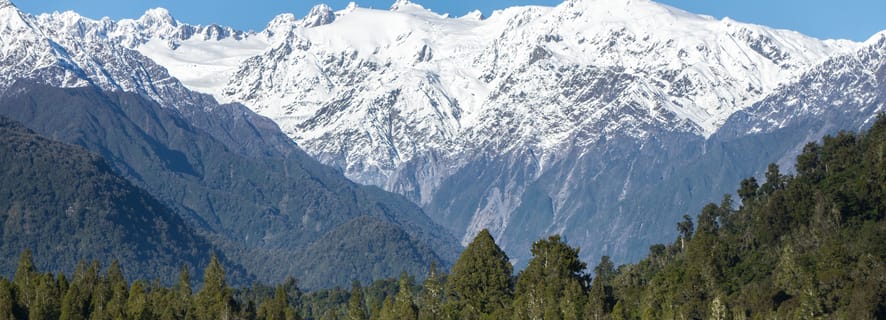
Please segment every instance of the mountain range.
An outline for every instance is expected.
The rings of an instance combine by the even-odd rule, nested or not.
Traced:
[[[249,270],[275,280],[286,273],[307,274],[299,267],[278,269],[273,256],[300,257],[308,251],[335,260],[328,241],[359,233],[379,241],[396,239],[415,267],[432,260],[449,261],[477,232],[487,228],[518,265],[527,262],[531,242],[548,234],[561,233],[589,262],[604,254],[623,262],[642,257],[650,244],[674,238],[679,217],[729,193],[740,180],[773,161],[788,168],[805,143],[835,131],[863,129],[884,108],[885,32],[862,42],[817,39],[794,32],[694,14],[647,0],[568,0],[555,7],[525,6],[496,11],[486,18],[478,12],[459,17],[437,14],[409,1],[400,0],[387,11],[351,5],[338,11],[320,4],[302,18],[282,13],[258,33],[216,25],[197,26],[179,22],[165,9],[152,9],[136,20],[89,19],[72,12],[29,16],[7,1],[0,5],[1,97],[3,113],[48,136],[87,147],[111,161],[115,169],[180,212],[191,225]],[[106,115],[124,114],[125,122],[96,123],[100,116],[87,116],[96,100],[107,106]],[[348,199],[342,208],[311,204],[317,199]],[[392,236],[382,238],[358,232],[364,224]],[[350,183],[342,175],[356,182],[379,187],[403,197]],[[359,240],[339,245],[362,253]],[[81,109],[62,107],[82,97]],[[51,102],[34,96],[65,96]],[[55,119],[59,110],[68,111],[66,119]],[[138,145],[125,142],[139,136]],[[304,182],[317,183],[305,191]],[[257,248],[261,259],[250,257]]]
[[[356,185],[334,170],[311,159],[271,121],[238,104],[218,104],[212,97],[191,91],[149,59],[135,51],[98,36],[99,31],[82,29],[83,34],[65,35],[57,32],[73,32],[78,29],[52,28],[8,4],[0,8],[6,26],[0,26],[0,36],[11,44],[3,60],[21,63],[3,63],[9,77],[0,97],[0,113],[51,139],[81,146],[108,160],[114,171],[152,194],[179,215],[197,234],[264,282],[281,281],[288,276],[298,277],[305,289],[347,284],[356,279],[364,281],[397,275],[403,270],[421,275],[432,262],[448,266],[460,250],[455,238],[424,215],[420,208],[401,197],[376,188]],[[321,278],[333,263],[366,266],[338,278]],[[321,248],[339,249],[358,243],[367,247],[360,252],[340,250],[338,255],[310,255]],[[394,234],[387,237],[357,232],[364,224]],[[60,267],[62,261],[52,260],[45,265]],[[44,255],[35,248],[35,257]]]

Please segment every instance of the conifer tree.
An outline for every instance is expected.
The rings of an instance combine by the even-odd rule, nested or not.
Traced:
[[[756,178],[752,177],[741,181],[739,190],[737,192],[742,201],[743,205],[753,200],[757,196],[759,188]]]
[[[214,320],[219,319],[224,320],[231,319],[233,314],[232,306],[234,301],[231,290],[227,285],[223,268],[217,257],[213,255],[210,262],[205,271],[204,276],[203,286],[196,296],[195,303],[197,319],[204,320]]]
[[[15,303],[13,293],[13,288],[12,284],[5,278],[0,278],[0,320],[11,320],[15,319],[13,312],[14,305]]]
[[[178,297],[182,298],[186,297],[189,298],[192,294],[190,273],[187,265],[182,264],[179,280],[175,287]]]
[[[244,302],[238,319],[258,319],[258,311],[256,307],[255,301],[251,298]]]
[[[27,318],[27,310],[29,310],[34,299],[34,295],[36,287],[35,281],[37,276],[33,261],[32,252],[27,248],[20,257],[16,271],[14,275],[13,281],[16,303],[22,310],[22,314],[17,316]]]
[[[70,284],[69,280],[67,278],[64,273],[59,273],[59,274],[56,281],[60,293],[60,297],[62,297],[66,294]]]
[[[128,299],[128,285],[119,266],[119,262],[115,260],[112,263],[107,272],[107,282],[109,283],[111,290],[111,296],[105,308],[107,315],[109,319],[120,320],[127,318],[125,305],[126,306]]]
[[[391,296],[386,296],[383,302],[377,318],[374,315],[373,318],[380,320],[397,320],[397,317],[395,313],[394,300]]]
[[[84,293],[80,289],[80,284],[76,281],[69,285],[69,287],[62,300],[60,320],[81,320],[86,319],[86,301]]]
[[[100,275],[97,280],[96,285],[93,290],[90,300],[89,317],[92,320],[102,320],[111,319],[110,315],[106,309],[110,303],[113,295],[113,289],[110,281],[111,273],[115,273],[120,272],[119,266],[112,266],[104,277]],[[122,273],[120,276],[122,279]]]
[[[694,231],[694,224],[690,216],[687,214],[683,216],[683,221],[677,223],[677,228],[680,235],[679,239],[680,241],[680,246],[681,250],[685,250],[686,246],[686,241],[691,240],[692,235]]]
[[[484,229],[474,239],[463,252],[453,267],[452,272],[447,282],[448,293],[456,300],[463,317],[475,317],[491,314],[497,310],[509,307],[512,297],[512,278],[513,268],[506,254],[495,243],[489,231]]]
[[[572,318],[577,317],[578,310],[582,310],[583,302],[579,297],[583,296],[588,277],[584,272],[587,265],[578,258],[579,250],[568,246],[558,234],[545,240],[536,241],[532,246],[532,257],[526,269],[519,274],[515,295],[514,314],[517,319],[563,319],[568,312]],[[570,303],[565,306],[570,310],[561,310],[561,303],[565,300]]]
[[[79,310],[84,317],[88,317],[92,312],[92,301],[96,288],[98,287],[101,280],[100,273],[100,265],[96,260],[89,264],[82,260],[78,265],[74,275],[73,283],[77,284],[78,290],[77,295],[73,296],[74,300],[71,302],[77,305],[75,309]]]
[[[348,303],[348,320],[368,320],[366,309],[362,292],[362,287],[359,281],[354,281],[351,288],[350,297]]]
[[[611,282],[615,274],[615,267],[608,256],[603,256],[598,264],[594,269],[595,277],[592,282],[589,291],[589,299],[584,311],[584,315],[587,319],[594,320],[600,320],[605,318],[607,314],[611,313],[613,307],[615,303],[615,299]]]
[[[29,312],[30,319],[55,319],[59,318],[60,308],[59,294],[55,279],[51,274],[43,274],[35,273],[35,284],[34,295]]]
[[[177,319],[189,319],[193,317],[192,307],[192,294],[190,273],[187,265],[182,265],[179,280],[174,287],[174,291],[170,293],[173,297],[171,304],[169,307],[171,312]]]
[[[151,292],[150,296],[152,301],[152,309],[155,315],[161,320],[170,320],[183,319],[183,316],[179,316],[179,309],[178,304],[175,300],[175,290],[162,290],[165,292]]]
[[[444,290],[440,275],[439,275],[436,267],[436,263],[432,263],[428,274],[423,284],[423,287],[419,301],[419,320],[434,320],[443,319],[444,313],[443,302],[444,304]]]
[[[128,319],[139,320],[145,320],[153,318],[150,312],[150,307],[145,287],[141,281],[135,281],[131,287],[126,304]]]
[[[579,281],[567,281],[566,286],[563,291],[563,294],[559,304],[560,309],[564,320],[578,320],[585,319],[584,312],[584,307],[587,299],[585,294],[585,290]]]
[[[780,172],[778,165],[774,163],[770,163],[768,167],[766,174],[765,172],[766,182],[760,187],[760,191],[762,194],[769,195],[775,191],[780,190],[784,188],[785,178]]]
[[[293,318],[295,313],[294,312],[289,305],[286,290],[282,284],[275,289],[275,294],[272,300],[266,301],[259,306],[258,316],[263,319],[270,320],[288,320]]]
[[[412,282],[407,273],[403,272],[400,277],[399,284],[399,290],[394,300],[394,313],[397,319],[406,320],[417,320],[417,308],[414,302],[413,295],[411,291]]]

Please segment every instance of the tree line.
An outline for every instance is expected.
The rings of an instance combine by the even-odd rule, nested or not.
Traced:
[[[405,272],[397,279],[381,279],[365,286],[355,281],[350,289],[338,288],[303,293],[293,278],[273,287],[258,285],[234,289],[227,284],[221,263],[213,256],[197,292],[193,292],[189,269],[182,268],[178,283],[170,287],[142,281],[127,283],[116,261],[103,274],[98,263],[80,263],[72,277],[37,272],[28,250],[21,257],[13,280],[0,279],[0,319],[351,319],[355,320],[424,319],[778,319],[816,319],[821,318],[886,319],[886,118],[881,116],[865,134],[841,133],[807,145],[797,159],[795,175],[782,174],[778,166],[770,164],[762,184],[752,177],[742,181],[737,192],[739,204],[728,194],[717,204],[706,205],[695,219],[687,215],[675,225],[679,235],[672,243],[652,245],[647,257],[636,263],[617,266],[607,257],[602,257],[592,271],[579,257],[579,251],[556,235],[533,242],[531,261],[515,277],[511,262],[486,229],[480,232],[461,255],[448,274],[432,266],[420,284]]]

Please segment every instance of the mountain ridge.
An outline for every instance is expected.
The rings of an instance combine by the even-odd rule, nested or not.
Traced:
[[[767,135],[753,136],[745,129],[733,144],[720,132],[741,117],[741,111],[790,89],[807,71],[831,59],[862,50],[868,43],[815,39],[790,31],[697,15],[650,1],[566,1],[555,7],[528,6],[505,9],[481,19],[476,15],[454,18],[435,13],[416,4],[400,1],[389,10],[372,10],[354,5],[339,11],[321,7],[301,20],[290,14],[279,14],[264,31],[223,36],[189,36],[187,30],[199,28],[178,22],[165,10],[150,12],[162,23],[146,27],[137,20],[106,21],[78,20],[86,30],[112,30],[85,42],[115,43],[121,53],[159,67],[153,76],[170,78],[154,91],[137,88],[164,106],[186,113],[199,108],[215,108],[208,101],[237,102],[271,119],[313,157],[340,170],[349,178],[406,196],[465,243],[479,230],[488,228],[516,260],[526,261],[528,242],[549,233],[563,233],[585,248],[584,258],[608,254],[623,262],[650,243],[673,237],[668,226],[684,211],[726,192],[751,170],[789,156],[801,139],[817,140],[824,131],[855,123],[867,115],[854,113],[839,121],[836,113],[821,114],[833,123],[819,132],[805,133],[801,127],[814,122],[798,122],[797,127],[777,129],[791,137],[780,142]],[[759,154],[747,155],[740,151],[762,141],[774,143]],[[42,15],[38,20],[58,25],[61,15]],[[188,88],[212,94],[177,97]],[[717,166],[733,167],[735,172],[726,172]]]
[[[144,39],[137,31],[153,32],[133,22],[116,23],[108,19],[90,20],[71,12],[37,16],[26,15],[11,5],[0,10],[0,15],[10,16],[3,22],[17,27],[0,29],[5,46],[1,57],[4,81],[0,81],[0,99],[4,105],[0,112],[24,123],[41,133],[66,142],[81,145],[109,159],[116,171],[159,198],[237,262],[244,264],[262,280],[278,280],[290,275],[301,277],[307,287],[347,285],[349,281],[335,284],[311,277],[308,267],[283,263],[326,233],[361,215],[370,215],[407,233],[410,239],[374,238],[365,241],[407,241],[426,256],[414,261],[400,260],[393,262],[418,273],[419,265],[431,260],[446,266],[459,251],[457,241],[437,226],[414,205],[382,190],[356,185],[307,155],[272,122],[237,103],[219,104],[213,97],[190,90],[154,61],[127,46],[127,40],[133,45]],[[169,45],[186,38],[212,39],[221,26],[198,28],[176,23],[165,10],[153,10],[143,20],[160,22],[153,27],[177,24],[177,28],[155,28],[164,32],[175,32]],[[369,273],[353,275],[369,282]],[[237,37],[237,32],[229,32],[227,37]],[[200,29],[204,36],[194,37]]]
[[[20,83],[15,89],[18,94],[4,96],[0,101],[0,113],[27,124],[43,134],[88,148],[111,160],[115,169],[171,206],[191,225],[233,259],[242,264],[264,281],[279,280],[289,276],[298,276],[307,289],[345,284],[312,277],[310,264],[291,264],[292,259],[323,236],[359,216],[368,215],[405,230],[412,246],[421,247],[426,254],[421,261],[396,261],[415,272],[426,259],[445,265],[458,252],[455,239],[437,227],[413,204],[376,188],[358,186],[300,152],[284,156],[252,157],[236,153],[205,131],[193,126],[174,109],[163,108],[153,101],[134,94],[105,92],[95,88],[66,89],[37,84]],[[367,274],[352,275],[365,281],[371,280]]]
[[[11,275],[16,269],[17,258],[25,248],[30,248],[45,269],[73,274],[75,263],[84,260],[95,260],[108,266],[114,260],[130,261],[130,281],[139,278],[153,278],[168,284],[175,282],[177,272],[183,264],[194,270],[201,270],[217,249],[187,226],[173,211],[147,193],[113,172],[112,166],[99,156],[84,149],[50,140],[5,117],[0,115],[0,147],[3,151],[2,198],[0,202],[0,239],[0,254],[4,258],[0,268],[0,274]],[[232,263],[222,256],[233,282],[244,285],[255,279],[240,266]]]

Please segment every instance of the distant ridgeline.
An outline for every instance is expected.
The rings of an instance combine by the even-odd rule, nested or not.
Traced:
[[[695,221],[687,215],[677,226],[680,235],[672,244],[651,246],[649,255],[638,263],[617,267],[605,256],[590,275],[586,264],[578,259],[578,251],[556,236],[534,242],[529,265],[514,278],[511,263],[486,230],[480,233],[461,255],[448,275],[437,272],[433,265],[420,287],[405,273],[397,280],[379,280],[364,288],[356,281],[349,291],[341,288],[307,293],[299,291],[297,281],[289,280],[275,288],[256,286],[234,290],[227,286],[222,265],[214,257],[207,266],[201,290],[192,295],[188,270],[182,270],[178,284],[170,288],[140,282],[126,283],[116,262],[102,275],[97,265],[81,264],[71,278],[37,273],[28,251],[21,258],[14,280],[0,279],[0,318],[48,318],[81,319],[98,317],[137,319],[627,319],[790,319],[811,318],[886,319],[886,119],[882,115],[866,134],[841,133],[807,145],[796,161],[796,176],[784,175],[772,164],[762,185],[753,178],[744,180],[737,191],[742,204],[736,208],[730,195],[725,196],[720,204],[705,205]]]

